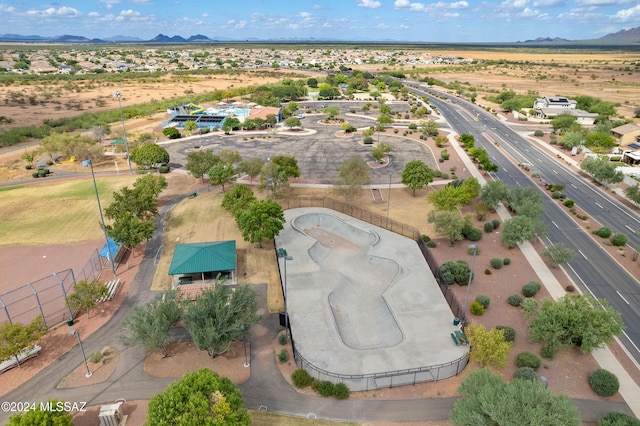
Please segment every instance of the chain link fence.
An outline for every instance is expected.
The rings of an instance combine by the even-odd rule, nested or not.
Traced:
[[[12,324],[17,323],[27,325],[41,315],[46,326],[50,328],[66,321],[73,315],[66,302],[67,296],[73,293],[73,288],[77,281],[86,280],[90,282],[99,277],[105,265],[96,249],[86,264],[76,277],[72,269],[68,269],[46,276],[15,289],[0,294],[0,321],[7,321]]]

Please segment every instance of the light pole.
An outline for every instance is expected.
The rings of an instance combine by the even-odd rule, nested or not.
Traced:
[[[77,338],[82,354],[85,365],[87,370],[86,377],[91,377],[92,373],[89,368],[87,360],[79,333],[77,330],[71,330],[70,329],[69,334],[73,335],[74,333],[77,337]]]
[[[91,158],[82,162],[82,167],[90,166],[96,196],[100,215],[101,222],[107,249],[108,258],[110,262],[113,274],[116,275],[115,266],[113,256],[111,252],[111,248],[107,234],[106,229],[103,213],[101,207],[97,185],[96,183],[94,171]]]
[[[386,229],[388,229],[389,223],[389,219],[390,201],[390,194],[391,186],[392,172],[389,172],[389,178],[388,197],[387,213],[386,224]]]
[[[244,366],[245,368],[250,366],[249,359],[248,361],[247,355],[246,340],[245,329],[245,325],[243,324],[241,324],[241,328],[243,337],[244,355],[245,359]]]
[[[118,99],[120,112],[122,125],[123,129],[123,135],[125,143],[127,162],[130,170],[130,174],[133,174],[130,158],[129,151],[128,142],[126,132],[122,108],[121,103],[121,93],[118,91],[116,91],[112,94]]]
[[[287,268],[286,270],[288,260],[293,260],[293,257],[288,255],[284,248],[280,248],[277,252],[278,256],[279,257],[284,259],[283,289],[283,293],[285,310],[285,326],[288,333],[289,327],[288,315],[287,302]]]
[[[463,311],[463,324],[466,324],[466,313],[470,289],[473,276],[474,270],[475,261],[477,252],[477,245],[475,244],[471,244],[467,247],[472,250],[473,250],[473,253],[472,264],[467,288],[466,293]]]

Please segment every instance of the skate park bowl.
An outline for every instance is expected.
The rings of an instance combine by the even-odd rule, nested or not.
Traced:
[[[279,258],[282,282],[296,362],[316,379],[343,382],[353,391],[377,389],[446,379],[460,373],[468,361],[468,347],[456,345],[451,338],[451,333],[459,329],[454,325],[454,317],[416,242],[410,239],[335,211],[323,208],[296,208],[285,210],[286,226],[275,239],[277,248],[286,250],[288,258]]]

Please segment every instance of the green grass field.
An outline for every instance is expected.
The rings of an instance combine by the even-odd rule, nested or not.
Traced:
[[[11,188],[0,191],[0,246],[27,245],[41,245],[79,242],[100,239],[103,235],[101,230],[99,213],[92,179],[77,180]],[[103,209],[111,203],[114,192],[125,186],[131,186],[137,176],[123,176],[96,179]]]

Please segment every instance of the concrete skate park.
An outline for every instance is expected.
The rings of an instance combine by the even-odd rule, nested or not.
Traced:
[[[297,364],[317,379],[346,383],[351,390],[367,390],[440,380],[456,375],[467,365],[469,346],[456,346],[450,334],[459,328],[454,325],[454,317],[415,241],[333,210],[322,208],[298,208],[285,210],[286,226],[275,239],[277,248],[286,250],[287,257],[279,257],[284,294]]]

